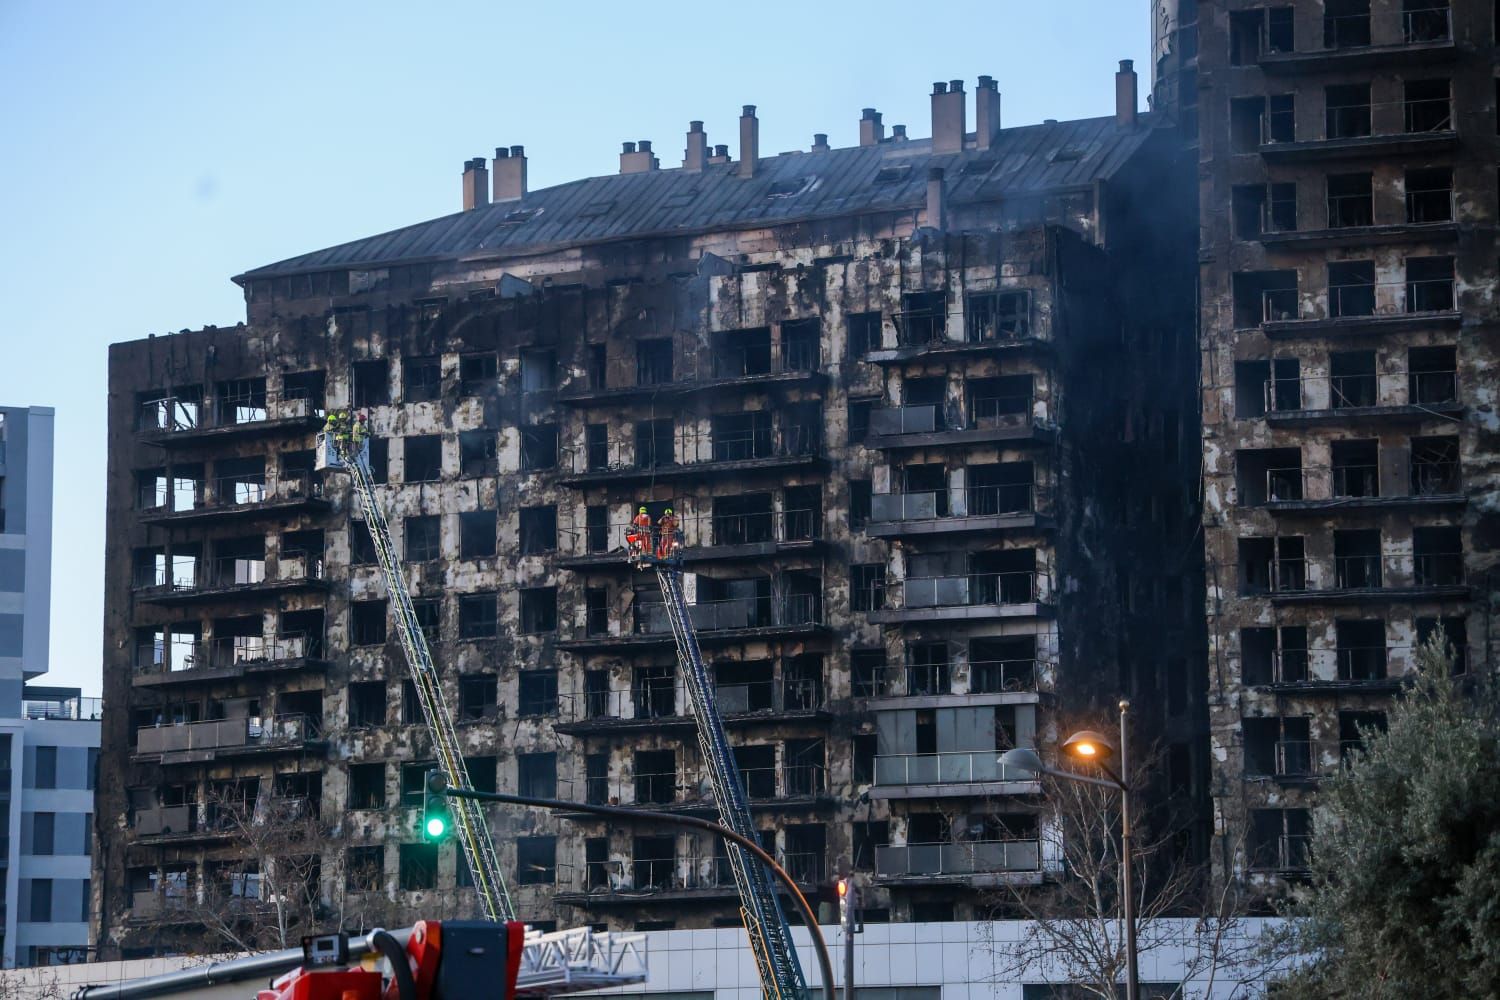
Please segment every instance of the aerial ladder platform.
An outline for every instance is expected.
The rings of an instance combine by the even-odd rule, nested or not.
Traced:
[[[654,568],[674,639],[684,680],[696,716],[699,747],[710,774],[721,825],[758,843],[747,794],[716,701],[714,684],[702,654],[685,591],[679,542],[680,530],[673,528],[656,534],[633,527],[627,538],[630,560],[639,569]],[[765,865],[740,846],[729,842],[725,847],[741,903],[741,916],[767,1000],[806,1000],[808,991],[784,911]]]

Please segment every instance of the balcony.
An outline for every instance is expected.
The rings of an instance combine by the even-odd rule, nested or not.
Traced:
[[[1048,444],[1056,440],[1056,428],[1035,415],[1036,401],[1031,397],[1002,397],[974,400],[962,423],[950,422],[940,404],[894,406],[871,410],[867,446],[876,449],[890,451],[980,443]]]
[[[138,729],[136,746],[131,758],[133,762],[156,762],[164,765],[208,762],[230,758],[305,751],[320,746],[322,741],[321,721],[313,716],[295,714],[261,718],[240,718],[149,727]]]
[[[1294,164],[1377,157],[1438,154],[1457,148],[1459,139],[1452,117],[1451,101],[1447,98],[1423,99],[1396,102],[1331,104],[1325,110],[1324,137],[1298,140],[1285,115],[1275,119],[1269,115],[1264,119],[1259,154],[1269,164]]]
[[[793,426],[783,428],[777,433],[759,431],[714,435],[699,448],[697,439],[685,435],[676,443],[683,453],[696,456],[710,455],[683,462],[665,456],[643,462],[619,449],[605,455],[576,454],[571,457],[572,471],[563,473],[559,482],[582,489],[600,486],[674,483],[723,476],[734,476],[824,468],[820,429]]]
[[[880,755],[875,758],[875,780],[869,794],[876,799],[913,799],[1007,795],[1040,793],[1040,785],[1034,773],[1013,771],[998,762],[1000,750],[956,751],[923,754]]]
[[[741,598],[700,602],[689,606],[690,615],[702,645],[730,644],[761,639],[805,637],[823,634],[827,630],[822,620],[822,597],[816,594],[793,594],[780,597]],[[558,642],[559,648],[577,652],[603,651],[670,646],[675,643],[664,603],[639,603],[635,606],[631,632],[623,634],[583,634]]]
[[[1418,422],[1432,418],[1454,418],[1463,413],[1456,371],[1427,370],[1418,372],[1385,372],[1381,373],[1303,376],[1295,379],[1272,379],[1263,384],[1266,422],[1272,426],[1308,426],[1317,424]]]
[[[321,429],[326,418],[321,402],[302,395],[280,396],[260,389],[206,398],[170,395],[143,402],[139,407],[137,427],[142,440],[167,448],[190,447],[218,441],[236,440],[260,436],[289,436]]]
[[[1316,49],[1276,52],[1263,43],[1258,62],[1263,72],[1271,76],[1342,73],[1374,67],[1416,66],[1439,65],[1457,58],[1449,7],[1435,7],[1418,10],[1389,10],[1370,13],[1324,18],[1324,46]]]
[[[211,481],[209,491],[201,491],[193,506],[177,508],[167,490],[142,491],[139,521],[150,524],[194,523],[207,520],[249,519],[302,512],[322,512],[330,509],[330,503],[323,497],[323,482],[310,471],[283,475],[268,486],[263,475],[258,477],[234,476]]]
[[[1472,589],[1462,582],[1462,555],[1457,553],[1420,553],[1415,557],[1416,573],[1411,583],[1403,586],[1387,585],[1394,575],[1391,571],[1401,557],[1369,554],[1334,556],[1332,577],[1318,571],[1326,567],[1299,559],[1277,559],[1266,571],[1267,591],[1273,605],[1344,605],[1457,599],[1466,600]]]
[[[650,811],[676,812],[714,816],[719,812],[712,778],[706,770],[674,770],[660,773],[639,772],[623,777],[585,779],[586,801],[591,804],[610,804]],[[739,768],[738,773],[747,800],[754,812],[808,811],[833,805],[826,766],[814,763],[799,763],[775,767]],[[598,821],[598,817],[564,811],[562,815],[571,819]]]
[[[977,886],[1008,884],[1040,884],[1042,877],[1040,861],[1040,842],[1035,840],[1013,840],[879,846],[875,850],[875,883],[888,886],[953,883]]]
[[[704,392],[726,393],[760,391],[776,388],[821,388],[826,382],[820,344],[814,340],[713,350],[689,361],[689,370],[678,372],[671,367],[637,363],[635,384],[605,387],[597,377],[585,385],[562,390],[557,397],[558,403],[578,408],[606,407],[647,400],[674,400]]]
[[[666,904],[677,906],[695,903],[714,903],[738,899],[738,891],[732,869],[726,857],[698,858],[680,858],[664,856],[635,856],[630,858],[586,863],[582,889],[556,891],[553,899],[558,903],[585,908],[633,907]],[[777,861],[807,893],[826,880],[830,870],[825,855],[820,852],[785,852],[777,855]],[[780,894],[786,891],[773,879],[772,888]]]
[[[321,637],[297,633],[272,637],[254,636],[226,637],[195,644],[184,652],[172,651],[172,656],[159,642],[137,646],[132,687],[157,687],[181,684],[202,683],[284,671],[292,672],[321,669],[329,665]]]
[[[1275,468],[1266,470],[1266,493],[1258,505],[1275,515],[1327,514],[1331,512],[1379,510],[1384,509],[1457,507],[1466,504],[1458,463],[1413,463],[1411,471],[1411,493],[1382,495],[1378,466],[1357,464],[1341,465],[1330,468]]]
[[[897,312],[893,317],[897,332],[897,347],[872,349],[863,357],[866,361],[883,365],[894,365],[917,359],[938,358],[959,358],[999,353],[1039,352],[1050,350],[1051,344],[1033,331],[1030,294],[1007,293],[1003,303],[997,298],[989,311],[974,308],[977,296],[971,297],[961,340],[949,336],[946,312],[920,309]]]
[[[174,571],[161,567],[149,568],[137,574],[133,590],[135,598],[143,603],[165,606],[179,606],[241,598],[266,598],[285,594],[327,590],[329,584],[324,578],[324,562],[321,555],[282,556],[277,577],[267,578],[265,560],[240,557],[227,557],[197,564],[190,572]]]
[[[1035,703],[1039,698],[1038,677],[1039,663],[1035,658],[996,660],[971,660],[964,663],[916,663],[882,667],[871,676],[855,680],[854,696],[872,699],[921,699],[937,704],[956,698],[964,699],[966,704]],[[969,676],[967,692],[957,693],[953,689],[952,678],[965,667]]]
[[[180,805],[138,809],[134,811],[132,843],[142,846],[189,842],[202,842],[233,839],[236,834],[234,824],[226,817],[193,805]]]
[[[934,577],[917,577],[895,582],[887,590],[887,597],[900,601],[896,606],[870,611],[867,618],[871,623],[893,624],[1037,617],[1047,611],[1052,600],[1050,580],[1043,574],[1033,571],[1013,571]]]
[[[685,737],[697,733],[696,715],[689,711],[688,696],[682,692],[660,693],[638,689],[631,691],[608,691],[563,698],[562,720],[552,726],[557,733],[580,736],[639,731],[670,733]],[[823,681],[803,678],[782,678],[748,683],[724,683],[715,685],[716,702],[725,728],[746,728],[761,722],[778,722],[828,719]]]
[[[726,515],[718,514],[679,515],[678,553],[685,564],[706,564],[761,559],[790,554],[813,555],[825,550],[820,510],[767,510],[763,512]],[[622,572],[635,572],[628,559],[634,526],[627,524],[607,524],[568,534],[563,540],[572,552],[558,556],[558,566],[570,569],[616,569]],[[655,528],[649,533],[648,548],[655,552],[660,542]]]
[[[1432,244],[1457,242],[1459,235],[1459,223],[1452,221],[1351,226],[1310,230],[1291,229],[1262,232],[1256,239],[1268,249],[1292,251],[1296,250],[1407,244],[1415,243]]]
[[[1265,294],[1281,296],[1273,306],[1268,303],[1261,328],[1269,339],[1285,339],[1307,336],[1334,337],[1404,333],[1458,327],[1462,322],[1462,312],[1457,308],[1456,287],[1449,263],[1449,275],[1437,277],[1411,277],[1404,281],[1390,282],[1355,281],[1329,285],[1325,315],[1300,317],[1296,289],[1269,291]],[[1452,258],[1433,258],[1442,262]]]
[[[871,516],[864,529],[867,536],[881,538],[902,538],[1008,530],[1035,530],[1039,524],[1037,509],[1037,487],[1028,482],[937,491],[876,494],[871,497]]]
[[[22,717],[29,720],[66,721],[81,721],[96,722],[102,720],[103,708],[103,698],[75,696],[64,697],[37,697],[35,688],[23,688]]]

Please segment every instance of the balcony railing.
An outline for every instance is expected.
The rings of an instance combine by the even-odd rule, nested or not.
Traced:
[[[871,520],[881,522],[922,521],[953,517],[1001,516],[1026,514],[1035,512],[1036,488],[1031,482],[944,490],[873,494],[871,498]]]
[[[1309,869],[1311,852],[1311,834],[1282,834],[1277,837],[1274,844],[1268,843],[1257,846],[1252,853],[1251,867],[1255,870],[1268,871],[1301,872]]]
[[[323,579],[324,566],[322,554],[284,553],[279,562],[279,577],[267,580],[265,558],[237,557],[221,557],[187,567],[181,566],[170,568],[164,566],[140,567],[135,575],[134,583],[137,590],[159,590],[179,593],[261,586],[269,582]]]
[[[909,577],[897,583],[905,609],[917,608],[1028,604],[1044,600],[1046,590],[1044,577],[1036,571],[1012,571],[932,577]]]
[[[197,670],[215,670],[286,661],[321,658],[324,650],[323,637],[305,633],[288,633],[272,637],[260,636],[234,636],[193,643],[184,650],[172,650],[181,655],[170,655],[167,646],[160,641],[139,644],[136,648],[135,669],[140,674],[181,673]]]
[[[1023,427],[1032,424],[1034,397],[1030,395],[997,395],[993,396],[975,396],[970,401],[960,424],[950,420],[943,405],[935,404],[917,404],[875,408],[870,413],[869,434],[880,437],[953,431]]]
[[[886,666],[878,669],[868,678],[856,681],[855,696],[860,697],[913,697],[953,694],[951,681],[956,672],[966,665],[956,662]],[[969,679],[968,694],[984,694],[1036,691],[1038,661],[1033,659],[967,661]]]
[[[1267,414],[1294,411],[1330,411],[1387,406],[1454,403],[1458,401],[1456,370],[1417,372],[1391,372],[1378,375],[1374,373],[1353,375],[1314,375],[1266,380],[1263,384],[1263,401]],[[1388,388],[1400,383],[1408,389],[1406,399],[1381,399],[1382,380]]]
[[[730,346],[713,349],[708,356],[706,367],[707,377],[717,380],[746,378],[776,374],[817,371],[822,366],[821,349],[818,341],[809,339],[772,344],[768,342],[757,345]]]
[[[721,712],[726,714],[777,713],[818,710],[824,706],[824,687],[821,679],[803,678],[784,678],[780,680],[770,680],[736,683],[715,683],[715,697]]]
[[[24,718],[35,720],[75,721],[98,721],[102,719],[103,699],[94,697],[74,697],[63,699],[51,699],[23,698],[22,710]]]
[[[318,739],[321,735],[321,719],[303,714],[288,714],[264,718],[252,717],[188,723],[141,728],[137,732],[136,754],[159,754],[179,751],[296,746]]]
[[[926,754],[881,755],[875,758],[875,785],[902,786],[920,784],[961,784],[965,783],[1035,781],[1035,773],[1014,770],[999,763],[999,750],[955,751]]]
[[[742,598],[700,602],[689,606],[690,617],[696,629],[701,632],[810,625],[821,623],[821,596],[814,594],[794,594],[778,597]],[[635,607],[634,628],[635,634],[670,634],[671,628],[664,603],[639,603]]]
[[[1337,668],[1337,679],[1341,681],[1372,681],[1386,679],[1388,666],[1387,659],[1387,647],[1383,646],[1351,646],[1341,647],[1336,650]]]
[[[143,402],[138,409],[138,429],[144,432],[169,434],[259,424],[279,420],[314,419],[324,415],[321,401],[309,399],[304,393],[282,395],[259,389],[248,389],[240,392],[233,391],[217,396],[185,396],[167,395]]]
[[[961,843],[891,845],[876,847],[876,877],[933,876],[955,876],[1040,870],[1040,843],[1034,840],[1013,840],[1009,841],[976,841]]]

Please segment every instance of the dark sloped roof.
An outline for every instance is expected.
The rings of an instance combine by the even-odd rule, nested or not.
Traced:
[[[527,193],[521,200],[488,205],[295,257],[246,272],[235,280],[250,280],[294,273],[436,259],[521,255],[556,247],[631,237],[693,233],[916,207],[924,203],[928,167],[945,167],[947,197],[953,204],[1027,195],[1087,185],[1114,174],[1145,141],[1151,130],[1147,122],[1124,128],[1108,117],[1004,129],[989,150],[933,155],[930,140],[912,140],[814,153],[788,153],[762,158],[754,178],[739,178],[734,163],[709,165],[699,173],[673,169],[589,178]]]

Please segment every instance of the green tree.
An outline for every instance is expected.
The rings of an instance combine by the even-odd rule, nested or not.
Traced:
[[[1289,945],[1306,963],[1286,982],[1286,996],[1297,1000],[1500,997],[1500,693],[1489,675],[1453,675],[1454,652],[1440,634],[1419,649],[1413,685],[1393,704],[1386,733],[1366,732],[1365,747],[1320,794],[1310,886],[1293,901]]]

